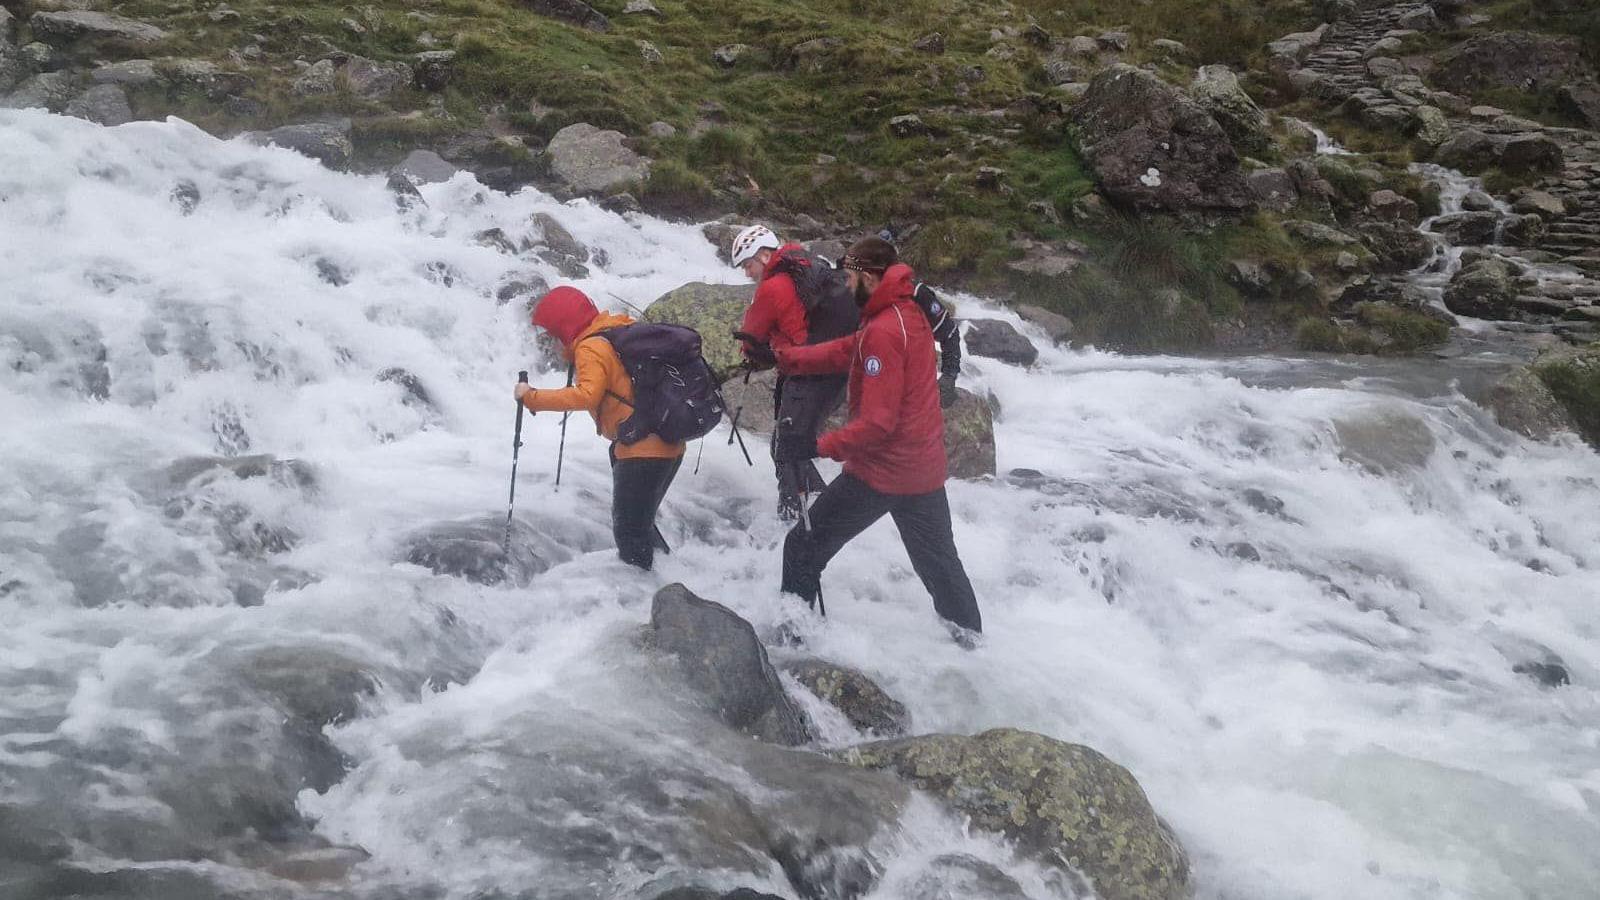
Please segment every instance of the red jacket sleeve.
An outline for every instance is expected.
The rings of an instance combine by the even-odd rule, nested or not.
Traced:
[[[839,460],[857,457],[887,440],[894,431],[903,405],[905,387],[906,347],[904,337],[898,329],[868,327],[861,337],[861,350],[853,364],[861,367],[859,402],[848,424],[819,438],[817,447],[820,455]]]
[[[753,301],[745,314],[741,330],[769,343],[774,349],[804,345],[808,336],[804,304],[795,289],[791,277],[780,276],[763,280],[758,287]]]
[[[851,359],[854,355],[857,336],[853,334],[815,345],[777,348],[778,368],[783,375],[815,375],[842,374],[849,370]]]

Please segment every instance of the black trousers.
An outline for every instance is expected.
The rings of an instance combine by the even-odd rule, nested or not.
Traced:
[[[893,517],[914,569],[933,599],[936,612],[945,620],[973,631],[982,632],[981,618],[974,592],[954,545],[951,514],[945,489],[918,495],[890,495],[876,491],[856,477],[845,473],[829,484],[809,511],[810,529],[802,521],[789,532],[784,548],[782,589],[816,605],[822,570],[843,546],[887,513]]]
[[[669,459],[617,459],[614,445],[611,452],[614,489],[612,510],[613,530],[619,557],[626,563],[648,571],[652,568],[656,548],[670,553],[655,525],[657,512],[682,463],[682,456]]]
[[[799,517],[800,494],[821,491],[826,485],[813,462],[795,463],[777,462],[775,456],[780,443],[800,437],[814,440],[842,398],[847,382],[847,376],[800,376],[780,378],[776,388],[775,408],[777,421],[772,445],[779,491],[779,515],[791,521]]]

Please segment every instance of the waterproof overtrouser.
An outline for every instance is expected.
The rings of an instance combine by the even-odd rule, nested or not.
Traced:
[[[772,446],[779,489],[779,514],[786,521],[798,520],[801,505],[800,494],[820,492],[826,485],[813,462],[787,463],[776,461],[777,448],[785,441],[799,437],[814,441],[824,424],[843,398],[847,376],[804,376],[780,378],[775,391],[776,426]]]
[[[612,460],[613,482],[613,531],[619,556],[624,562],[645,570],[652,569],[655,549],[667,550],[655,526],[657,512],[682,462],[682,457],[617,459],[613,449]]]
[[[856,477],[845,473],[829,484],[809,510],[810,530],[803,521],[792,529],[785,540],[782,589],[815,606],[822,572],[839,549],[887,513],[893,518],[914,569],[933,599],[935,610],[945,621],[981,633],[981,618],[974,592],[954,545],[951,514],[945,489],[914,495],[890,495],[875,490]]]

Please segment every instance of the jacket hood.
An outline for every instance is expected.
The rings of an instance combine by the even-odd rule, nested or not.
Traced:
[[[791,256],[798,256],[806,251],[800,243],[790,242],[774,251],[767,264],[762,277],[762,281],[784,273],[781,263]]]
[[[532,324],[547,331],[569,349],[599,315],[598,309],[590,298],[578,289],[562,285],[549,292],[541,299],[532,316]]]
[[[874,291],[862,311],[864,317],[869,317],[878,313],[898,302],[909,302],[913,298],[915,286],[913,269],[901,262],[886,270],[878,286]]]

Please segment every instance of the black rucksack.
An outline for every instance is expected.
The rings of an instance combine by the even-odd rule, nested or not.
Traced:
[[[598,335],[612,344],[634,386],[633,414],[619,424],[616,439],[623,444],[633,444],[653,434],[668,442],[684,442],[704,436],[718,425],[725,411],[717,380],[702,355],[701,336],[692,328],[669,324],[637,323],[601,331]]]
[[[789,274],[806,309],[808,334],[807,344],[815,344],[852,334],[860,327],[860,311],[847,285],[844,273],[821,258],[801,249],[782,252],[774,261],[774,271]]]

